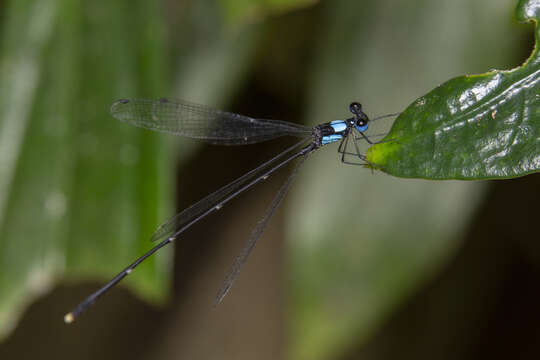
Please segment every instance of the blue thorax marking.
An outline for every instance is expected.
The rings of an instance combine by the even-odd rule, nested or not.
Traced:
[[[340,134],[334,134],[332,135],[323,136],[322,139],[322,145],[325,145],[334,142],[339,141],[344,137]]]
[[[347,127],[345,121],[341,120],[336,120],[331,122],[330,121],[330,126],[333,128],[336,133],[343,132]]]
[[[348,127],[346,120],[334,120],[329,123],[330,127],[334,130],[334,134],[326,135],[322,137],[322,145],[324,145],[342,140],[345,133]],[[355,124],[356,129],[361,132],[366,132],[368,128],[368,124],[366,121],[365,125],[361,126]]]

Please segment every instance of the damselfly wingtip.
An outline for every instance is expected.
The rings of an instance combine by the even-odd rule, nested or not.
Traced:
[[[110,108],[110,112],[113,116],[113,117],[117,118],[116,113],[117,115],[120,109],[121,109],[123,105],[127,104],[131,101],[128,99],[118,99],[111,104]]]

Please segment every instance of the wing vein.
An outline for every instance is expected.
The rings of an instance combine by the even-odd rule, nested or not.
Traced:
[[[260,119],[223,111],[181,100],[167,99],[152,100],[144,99],[123,99],[115,102],[111,105],[111,113],[115,118],[141,128],[202,140],[209,143],[221,145],[242,145],[260,142],[283,136],[305,137],[311,135],[312,128],[280,120]]]

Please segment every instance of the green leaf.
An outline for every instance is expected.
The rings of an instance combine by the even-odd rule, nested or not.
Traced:
[[[114,100],[125,97],[157,97],[177,94],[203,103],[218,104],[227,101],[241,83],[258,43],[260,25],[246,27],[236,32],[225,32],[220,24],[223,15],[212,1],[192,1],[176,15],[182,28],[170,32],[183,34],[175,37],[176,86],[164,82],[170,78],[165,64],[165,25],[162,2],[134,1],[13,0],[7,2],[2,24],[0,56],[0,246],[0,338],[6,336],[26,307],[62,279],[69,282],[92,281],[97,284],[105,282],[153,245],[148,240],[156,226],[171,215],[172,163],[168,137],[122,124],[110,116],[109,107]],[[169,293],[171,248],[146,259],[123,283],[142,298],[154,302],[163,302]],[[187,156],[196,143],[183,143],[181,154]],[[211,34],[205,41],[192,37],[193,33]],[[57,316],[59,322],[69,308],[59,309]]]
[[[486,179],[509,178],[522,176],[540,171],[540,81],[540,56],[538,45],[540,2],[536,0],[520,0],[516,11],[517,19],[523,22],[532,20],[536,26],[535,37],[537,44],[531,56],[522,66],[509,71],[496,70],[484,74],[458,77],[448,81],[413,102],[396,120],[384,142],[373,146],[367,151],[367,158],[374,166],[392,175],[400,177],[436,179]]]
[[[163,64],[163,28],[156,2],[130,1],[14,0],[6,4],[0,51],[0,222],[0,337],[6,335],[26,306],[49,289],[61,278],[103,281],[108,279],[149,246],[148,238],[163,215],[171,191],[157,175],[167,173],[167,157],[158,136],[123,125],[113,119],[108,110],[112,100],[132,95],[149,96],[165,92]],[[142,264],[126,283],[143,297],[156,301],[163,300],[168,290],[165,253]],[[59,309],[58,320],[66,312],[71,309]]]

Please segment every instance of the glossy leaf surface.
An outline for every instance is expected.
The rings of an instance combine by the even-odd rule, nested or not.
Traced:
[[[492,71],[485,74],[458,77],[446,82],[415,101],[398,117],[385,140],[394,140],[375,145],[367,151],[368,160],[389,174],[401,177],[435,179],[492,179],[517,177],[540,171],[540,56],[537,45],[532,55],[522,66],[509,71]],[[536,41],[538,41],[538,21],[540,2],[533,0],[521,0],[516,11],[518,21],[534,21],[536,28]]]

